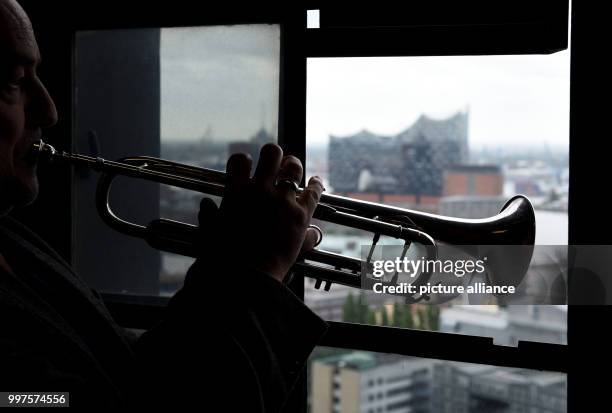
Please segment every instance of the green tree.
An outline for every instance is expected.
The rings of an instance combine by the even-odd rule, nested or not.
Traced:
[[[356,322],[356,307],[354,299],[352,293],[349,293],[343,305],[343,311],[342,320],[345,322]]]
[[[411,329],[415,327],[413,317],[412,311],[412,307],[410,306],[405,306],[405,307],[402,313],[400,323],[402,328],[411,328]]]
[[[405,310],[403,305],[400,305],[397,301],[393,306],[393,321],[392,325],[396,327],[402,327],[401,323],[402,321],[402,315]]]
[[[417,306],[413,312],[412,316],[413,322],[413,328],[422,329],[423,322],[422,319],[422,315]]]
[[[366,324],[372,325],[376,325],[376,315],[374,310],[368,309],[368,311],[366,317]]]
[[[386,307],[383,305],[381,308],[382,313],[381,318],[381,325],[384,326],[389,326],[389,319]]]
[[[429,309],[428,311],[429,306],[424,306],[426,307],[421,308],[418,310],[419,318],[419,328],[425,330],[430,330],[430,328]]]
[[[429,306],[430,310],[429,316],[430,322],[429,320],[431,330],[436,331],[440,330],[439,329],[439,322],[440,310],[439,306]]]
[[[370,309],[368,305],[364,295],[363,290],[361,290],[356,304],[356,318],[355,322],[362,324],[366,323]]]

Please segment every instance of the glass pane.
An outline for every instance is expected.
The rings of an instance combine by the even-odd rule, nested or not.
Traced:
[[[360,412],[366,413],[387,412],[484,413],[536,412],[563,413],[567,412],[567,376],[562,373],[547,372],[410,357],[379,353],[318,347],[309,358],[309,391],[308,404],[310,413]]]
[[[127,156],[147,155],[197,166],[224,171],[226,161],[232,152],[248,152],[257,161],[259,150],[264,143],[277,141],[279,88],[280,27],[276,25],[248,25],[97,31],[79,31],[76,37],[75,148],[79,152],[114,159]],[[77,171],[76,187],[77,199],[77,269],[87,277],[91,285],[103,291],[171,295],[180,285],[192,259],[154,250],[143,241],[119,234],[104,225],[98,217],[93,201],[98,175],[89,171]],[[118,215],[145,225],[152,219],[161,217],[196,224],[201,194],[163,185],[145,184],[133,179],[120,178],[113,186],[111,202]],[[99,254],[101,244],[107,256],[103,266],[89,256]]]
[[[280,28],[276,25],[244,25],[178,29],[161,29],[161,158],[211,169],[225,171],[225,163],[232,153],[241,152],[249,153],[256,164],[261,146],[269,142],[277,142],[279,87]],[[197,225],[197,213],[202,195],[174,187],[163,187],[160,196],[160,216]],[[194,259],[161,251],[160,294],[171,295],[181,286],[185,271]],[[219,204],[221,198],[211,197]]]
[[[567,208],[569,173],[569,50],[551,55],[342,58],[313,58],[308,60],[307,121],[307,175],[319,175],[324,179],[328,193],[415,210],[462,218],[484,218],[496,215],[505,201],[515,194],[527,195],[536,210],[536,245],[567,245],[568,227]],[[558,306],[544,307],[503,308],[495,306],[432,306],[415,305],[405,310],[401,300],[380,294],[365,293],[343,285],[333,285],[329,292],[316,289],[314,280],[305,280],[305,300],[311,308],[328,320],[401,326],[491,336],[500,344],[516,345],[518,339],[566,344],[567,308]],[[322,222],[324,235],[322,249],[359,258],[362,245],[372,245],[372,234]],[[388,239],[383,242],[397,244],[399,240]]]

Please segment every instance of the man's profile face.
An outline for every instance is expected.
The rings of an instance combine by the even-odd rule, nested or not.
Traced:
[[[57,122],[56,108],[47,91],[38,77],[36,71],[41,58],[29,19],[20,6],[13,0],[0,0],[0,216],[15,207],[26,205],[34,200],[38,193],[38,184],[35,165],[31,165],[24,159],[33,142],[41,138],[42,129],[52,126]]]

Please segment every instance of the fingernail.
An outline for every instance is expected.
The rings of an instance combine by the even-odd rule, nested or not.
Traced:
[[[327,190],[326,189],[324,185],[323,184],[323,180],[317,175],[313,176],[312,175],[311,179],[317,179],[320,183],[323,188],[323,191]]]

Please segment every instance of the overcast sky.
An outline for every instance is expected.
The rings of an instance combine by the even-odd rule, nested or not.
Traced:
[[[569,145],[569,52],[561,52],[553,55],[361,58],[308,59],[308,80],[307,135],[310,142],[325,142],[330,134],[342,136],[355,133],[364,128],[381,135],[394,135],[408,127],[422,114],[441,119],[469,107],[469,144],[534,144]]]
[[[241,25],[237,26],[221,26],[162,29],[160,52],[161,74],[161,134],[163,140],[186,139],[198,139],[207,133],[221,140],[245,139],[264,126],[269,130],[277,130],[279,71],[279,46],[280,32],[277,25]]]
[[[378,134],[394,135],[411,125],[421,113],[440,119],[469,107],[469,139],[471,145],[492,144],[569,145],[569,51],[549,55],[505,56],[414,57],[308,59],[307,120],[308,143],[326,143],[330,134],[344,136],[366,129]],[[277,127],[278,97],[279,28],[271,25],[254,25],[175,29],[163,29],[161,39],[161,81],[162,105],[161,126],[163,139],[196,139],[207,133],[223,140],[244,139],[252,135],[262,126],[275,132]]]

